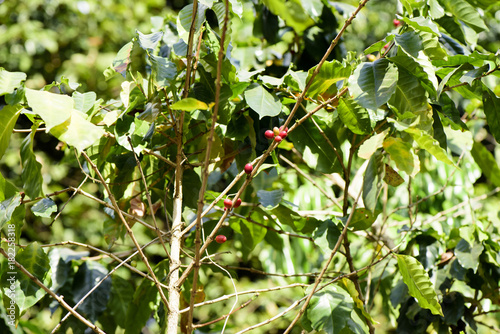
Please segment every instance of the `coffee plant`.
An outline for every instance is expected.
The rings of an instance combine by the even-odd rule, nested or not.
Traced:
[[[295,333],[490,333],[500,331],[500,167],[500,43],[500,6],[496,0],[421,0],[338,2],[318,0],[195,0],[176,12],[169,10],[151,20],[151,30],[137,30],[117,52],[99,80],[113,82],[115,95],[99,94],[62,75],[39,88],[25,72],[0,68],[0,173],[1,283],[0,328],[2,333]]]

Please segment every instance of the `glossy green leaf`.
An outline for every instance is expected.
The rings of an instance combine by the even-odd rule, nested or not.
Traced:
[[[408,175],[415,176],[418,172],[420,170],[420,166],[418,158],[412,151],[412,145],[406,142],[399,138],[393,137],[389,137],[384,140],[383,145],[384,149],[390,154],[391,158],[396,164],[399,170],[405,171]]]
[[[179,36],[187,43],[189,35],[190,28],[192,23],[193,5],[190,4],[181,9],[178,15],[177,20],[177,28]],[[195,33],[199,32],[202,25],[205,20],[205,13],[208,7],[200,3],[197,8],[196,18],[194,28]]]
[[[139,31],[137,31],[137,35],[139,44],[142,49],[146,50],[153,51],[161,40],[163,36],[163,32],[156,32],[149,34],[144,34]]]
[[[134,286],[128,281],[124,279],[117,275],[113,276],[110,297],[109,304],[109,309],[112,314],[115,321],[120,327],[125,328],[125,325],[128,307],[132,303],[134,292]]]
[[[271,209],[277,207],[281,201],[284,195],[283,189],[279,189],[275,190],[269,191],[264,190],[260,190],[256,193],[259,199],[260,204],[264,207],[268,209]]]
[[[495,138],[498,143],[500,143],[500,98],[496,96],[493,92],[483,85],[483,94],[482,99],[483,97],[484,112],[491,132]]]
[[[3,226],[11,221],[15,211],[20,205],[21,207],[21,196],[20,194],[16,194],[9,198],[3,199],[0,202],[0,229],[4,227]]]
[[[126,75],[126,72],[131,61],[130,58],[131,53],[133,46],[133,42],[129,42],[120,49],[112,63],[112,69],[118,73],[120,73],[125,79]],[[104,73],[106,74],[106,78],[109,79],[111,75],[110,73]]]
[[[204,110],[208,109],[208,105],[205,103],[194,98],[186,98],[181,100],[180,100],[175,103],[171,105],[171,109],[174,110],[194,111],[195,110]]]
[[[416,77],[402,68],[399,72],[399,77],[395,93],[389,102],[390,106],[396,113],[399,119],[402,119],[415,117],[416,113],[427,109],[427,101],[426,92]]]
[[[17,254],[16,259],[26,270],[36,277],[47,286],[50,286],[50,267],[49,258],[42,248],[35,242],[30,244],[25,248],[19,249]],[[45,296],[46,292],[35,283],[27,276],[23,274],[18,274],[16,277],[16,285],[19,284],[20,289],[16,291],[16,302],[21,312],[36,304],[39,300]]]
[[[50,262],[51,272],[51,278],[52,282],[51,289],[52,291],[56,292],[66,284],[71,278],[72,260],[78,260],[85,256],[89,256],[89,252],[83,251],[78,252],[68,248],[59,247],[57,248],[53,248],[48,254]]]
[[[436,96],[436,91],[438,87],[438,81],[435,72],[435,70],[430,61],[424,53],[420,51],[419,58],[415,59],[409,56],[404,54],[394,57],[388,58],[399,67],[397,68],[404,68],[407,72],[412,74],[413,76],[417,78],[422,86],[427,92],[431,97]]]
[[[422,17],[423,16],[419,16],[417,17],[411,18],[403,17],[403,19],[407,24],[415,29],[415,30],[428,32],[436,35],[439,36],[440,34],[438,27],[430,18]]]
[[[2,158],[5,152],[9,145],[10,139],[14,128],[18,118],[23,108],[19,105],[14,106],[6,105],[0,111],[0,159]]]
[[[22,72],[9,72],[1,68],[0,69],[0,96],[7,94],[13,93],[15,89],[21,86],[22,81],[26,80],[27,75]]]
[[[255,85],[248,89],[244,93],[245,99],[249,106],[258,114],[260,119],[266,116],[274,117],[280,114],[282,106],[279,100],[260,85]]]
[[[480,32],[488,29],[483,20],[481,16],[476,9],[465,0],[443,0],[442,2],[446,8],[452,15],[472,28],[477,32]]]
[[[340,98],[337,108],[337,111],[341,120],[353,133],[360,134],[366,134],[370,133],[371,129],[371,124],[369,115],[367,111],[355,103],[352,99],[348,98]]]
[[[177,68],[175,64],[166,58],[161,57],[153,55],[150,55],[151,64],[152,68],[152,73],[155,79],[155,83],[158,89],[166,87],[172,85],[177,75]]]
[[[351,219],[349,226],[353,231],[358,231],[365,230],[371,227],[381,212],[380,210],[375,210],[373,213],[369,210],[365,208],[356,208]],[[348,217],[343,217],[342,220],[346,224]]]
[[[356,102],[363,107],[367,109],[377,110],[382,105],[387,103],[396,90],[396,85],[398,78],[398,72],[397,67],[384,58],[383,58],[371,63],[363,63],[358,66],[349,80],[349,86],[350,92]]]
[[[313,237],[314,243],[321,249],[326,250],[333,251],[338,240],[341,234],[341,226],[335,221],[329,219],[322,222],[317,228],[314,232]]]
[[[369,159],[375,152],[377,150],[382,147],[385,138],[389,132],[389,128],[385,130],[372,136],[364,142],[363,143],[360,147],[358,151],[358,156],[363,159]]]
[[[23,167],[21,175],[24,184],[23,188],[25,193],[32,199],[43,195],[42,185],[44,184],[41,172],[42,166],[36,159],[36,157],[33,151],[33,147],[34,131],[32,133],[25,137],[21,144],[21,151],[20,149],[22,167]]]
[[[338,60],[332,60],[334,61],[324,63],[315,77],[307,93],[310,96],[314,98],[321,94],[325,92],[334,84],[339,81],[347,79],[351,73],[350,66],[344,67]],[[309,82],[310,78],[317,67],[317,65],[309,70],[308,75],[307,82]]]
[[[332,148],[325,140],[311,121],[307,120],[287,136],[293,142],[294,146],[303,156],[304,160],[310,168],[322,173],[342,172],[335,152]],[[337,130],[333,127],[322,126],[320,125],[325,133],[332,143],[339,154],[339,156],[342,156],[340,146],[336,137]]]
[[[74,108],[79,111],[83,113],[85,113],[92,108],[94,104],[96,101],[96,94],[97,93],[93,92],[80,93],[76,91],[72,93],[72,97],[74,101]]]
[[[492,182],[495,186],[500,187],[500,169],[495,158],[490,151],[480,143],[474,141],[474,143],[471,152],[475,162],[477,163],[488,180]]]
[[[382,160],[383,158],[382,154],[378,151],[371,156],[366,169],[363,181],[363,193],[362,195],[364,204],[366,209],[370,210],[371,212],[375,212],[375,208],[377,204],[379,195],[383,185],[382,181],[384,177],[385,171],[385,165]]]
[[[398,266],[404,282],[407,285],[410,295],[416,299],[419,305],[423,308],[428,309],[434,314],[443,316],[442,310],[432,283],[427,273],[421,263],[413,257],[399,254],[397,256]]]
[[[437,159],[448,164],[455,166],[454,162],[450,159],[447,153],[432,136],[419,129],[413,128],[409,128],[405,130],[405,131],[411,134],[413,138],[421,148],[423,148]]]
[[[85,299],[78,309],[85,313],[93,323],[105,311],[109,299],[111,287],[111,278],[102,281],[108,272],[108,271],[104,266],[97,262],[93,261],[86,261],[81,265],[80,265],[77,273],[76,273],[72,288],[73,296],[75,301],[79,301],[94,287],[99,284],[99,286],[88,296]]]
[[[447,59],[448,55],[447,51],[443,47],[440,42],[439,37],[434,34],[427,32],[423,31],[419,33],[422,43],[425,54],[432,60]]]
[[[34,215],[47,218],[51,217],[51,214],[57,211],[57,207],[55,203],[52,199],[48,198],[43,198],[43,199],[36,203],[31,209]]]
[[[266,237],[267,229],[259,225],[252,222],[249,222],[243,219],[238,219],[237,222],[230,223],[230,227],[235,231],[242,235],[242,248],[244,258],[247,258],[251,251]]]
[[[71,116],[71,120],[69,121],[54,127],[50,131],[55,137],[71,146],[75,147],[79,152],[90,146],[98,140],[104,135],[104,129],[95,125],[84,118],[78,111],[74,111]]]
[[[281,203],[270,211],[278,219],[281,224],[285,224],[292,227],[293,230],[297,232],[307,233],[311,233],[317,227],[320,222],[314,217],[304,217],[300,215],[296,212],[285,205]]]
[[[140,333],[153,312],[157,297],[158,291],[153,282],[144,278],[139,286],[135,290],[132,301],[127,305],[128,307],[125,320],[125,334],[133,334]]]
[[[263,0],[263,2],[269,9],[272,13],[282,18],[288,26],[292,27],[300,36],[306,29],[314,24],[314,21],[309,17],[299,1],[295,0],[291,1],[279,0]]]
[[[479,259],[484,249],[483,245],[480,243],[473,243],[473,245],[469,244],[465,239],[461,239],[456,246],[454,252],[461,266],[467,269],[471,269],[476,272],[480,263]]]
[[[348,292],[342,288],[336,285],[330,285],[325,288],[315,293],[312,298],[308,306],[304,315],[310,322],[313,329],[317,331],[324,331],[331,334],[344,333],[365,333],[364,328],[360,326],[359,319],[354,311],[354,302]]]
[[[413,31],[409,31],[401,35],[395,35],[395,43],[401,47],[403,51],[413,58],[418,58],[420,52],[423,48],[422,41],[420,37],[417,33]]]
[[[440,4],[438,0],[430,0],[428,1],[429,11],[430,16],[434,19],[438,19],[444,16],[445,11],[443,7]]]
[[[42,117],[46,125],[47,131],[51,130],[55,126],[59,125],[65,122],[69,122],[74,108],[74,100],[69,96],[56,94],[45,91],[39,91],[26,88],[26,94],[25,92],[28,103],[35,113]]]

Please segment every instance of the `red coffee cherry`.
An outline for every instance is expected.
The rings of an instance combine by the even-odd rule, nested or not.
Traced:
[[[227,240],[226,236],[222,235],[217,235],[215,239],[216,242],[220,244],[221,244],[227,241]]]
[[[246,174],[251,174],[253,170],[253,165],[249,163],[245,165],[244,170]]]
[[[265,133],[265,137],[268,139],[272,139],[274,136],[274,132],[271,130],[267,130]]]

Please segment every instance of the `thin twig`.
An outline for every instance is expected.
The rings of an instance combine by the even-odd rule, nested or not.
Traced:
[[[160,296],[166,307],[170,310],[169,304],[164,294],[160,284],[153,270],[150,265],[148,260],[141,248],[133,232],[122,213],[116,200],[108,185],[106,183],[102,175],[95,164],[94,164],[84,151],[81,153],[90,165],[94,170],[98,176],[108,195],[108,196],[112,203],[114,208],[127,231],[136,248],[139,252],[143,261],[147,268],[149,273],[153,277],[156,286],[159,292]]]
[[[90,328],[96,333],[105,334],[105,332],[95,325],[88,320],[76,311],[64,301],[63,297],[59,296],[53,292],[46,286],[36,277],[33,275],[26,269],[21,264],[14,260],[14,265],[31,280],[57,301],[61,306],[67,310],[80,321]],[[9,258],[9,257],[2,247],[0,248],[0,252],[5,258]]]

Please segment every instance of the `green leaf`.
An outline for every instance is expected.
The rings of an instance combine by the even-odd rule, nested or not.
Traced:
[[[279,205],[271,210],[272,214],[275,215],[281,224],[285,224],[292,227],[293,230],[297,232],[307,233],[311,233],[317,227],[320,222],[316,219],[312,217],[304,217],[300,215],[288,207],[283,204],[279,204]]]
[[[411,176],[415,176],[420,169],[420,164],[418,158],[412,151],[412,145],[406,142],[399,138],[389,137],[384,140],[383,144],[384,150],[390,154],[391,158],[396,164],[397,168],[405,172]]]
[[[384,58],[381,58],[372,63],[363,63],[359,65],[349,79],[350,92],[358,104],[367,109],[377,110],[382,105],[387,103],[396,90],[396,85],[398,78],[398,72],[397,67]]]
[[[309,27],[313,25],[314,21],[309,17],[299,1],[297,0],[288,1],[282,0],[263,0],[263,2],[269,9],[273,14],[279,16],[285,21],[286,25],[291,27],[300,35]]]
[[[339,81],[347,79],[349,76],[351,71],[350,66],[344,67],[338,60],[332,60],[334,61],[324,63],[315,77],[307,93],[311,97],[315,98],[319,95],[327,91],[330,87],[332,85]],[[307,83],[310,79],[317,66],[315,66],[308,71]]]
[[[500,169],[494,157],[490,151],[480,143],[474,141],[471,153],[475,161],[481,169],[483,173],[490,182],[497,187],[500,187]]]
[[[349,226],[353,231],[358,231],[365,230],[371,227],[381,212],[380,210],[375,210],[372,214],[372,212],[365,208],[356,208],[351,219]],[[348,217],[344,217],[340,219],[346,224]]]
[[[444,8],[440,5],[438,0],[428,0],[429,9],[429,13],[432,18],[434,19],[438,19],[444,16],[445,11]]]
[[[90,146],[97,141],[103,136],[105,131],[102,128],[95,125],[82,117],[78,111],[73,111],[70,122],[66,122],[55,127],[50,131],[55,137],[71,146],[75,147],[78,151],[82,151]]]
[[[314,232],[313,237],[314,242],[318,247],[324,251],[326,250],[333,251],[334,248],[341,234],[341,229],[338,223],[337,223],[329,219],[322,222],[317,228]]]
[[[187,98],[180,100],[175,103],[171,105],[171,109],[176,110],[192,111],[197,110],[206,110],[209,108],[207,104],[194,98]]]
[[[418,16],[419,17],[411,18],[403,17],[404,22],[415,29],[416,30],[428,32],[438,36],[442,35],[440,34],[438,26],[429,18]]]
[[[85,113],[93,107],[95,102],[96,102],[96,93],[94,92],[89,92],[83,93],[83,94],[76,91],[74,91],[72,95],[74,102],[75,109],[83,113]]]
[[[385,172],[385,165],[382,161],[383,157],[379,150],[371,156],[366,169],[363,182],[363,193],[362,195],[365,207],[372,212],[374,212],[383,183],[382,182]]]
[[[43,217],[48,218],[52,215],[51,214],[57,211],[57,207],[54,201],[49,198],[44,198],[41,200],[32,207],[31,210],[33,214],[39,217]]]
[[[27,75],[22,72],[9,72],[1,68],[0,69],[0,96],[13,93],[15,89],[21,86],[22,81],[26,80]]]
[[[50,131],[55,137],[80,151],[90,146],[104,134],[104,130],[85,119],[85,114],[79,111],[74,109],[74,99],[68,96],[55,94],[45,91],[39,91],[26,89],[26,96],[28,103],[32,108],[35,113],[42,117],[46,124],[47,131]]]
[[[259,190],[257,193],[258,198],[260,203],[263,207],[268,209],[272,209],[278,206],[282,199],[284,195],[283,189],[279,189],[270,191],[263,190]]]
[[[126,76],[126,72],[131,61],[130,56],[131,56],[131,52],[134,44],[133,42],[129,42],[121,48],[115,57],[112,63],[112,67],[114,71],[121,74],[125,79]],[[105,72],[106,76],[106,79],[108,79],[112,76],[111,73]]]
[[[52,248],[48,255],[50,260],[51,274],[52,285],[51,288],[52,291],[56,292],[64,286],[68,282],[72,282],[73,275],[72,274],[72,260],[78,260],[85,256],[89,256],[89,252],[85,251],[77,252],[71,249],[67,248]]]
[[[19,105],[11,106],[6,104],[0,111],[0,159],[2,158],[5,152],[9,145],[11,135],[23,107]]]
[[[437,295],[427,273],[421,263],[411,256],[397,254],[398,266],[404,282],[407,285],[410,295],[416,299],[419,305],[423,308],[428,309],[434,314],[443,316],[442,310],[438,300]]]
[[[177,75],[177,68],[175,64],[167,59],[159,56],[151,55],[150,56],[151,65],[152,69],[152,73],[155,79],[155,83],[158,89],[170,86],[174,81]]]
[[[490,90],[483,84],[483,98],[484,112],[486,116],[487,122],[490,130],[493,135],[498,143],[500,143],[500,99]]]
[[[124,279],[117,275],[114,275],[112,281],[110,300],[108,306],[108,308],[113,317],[116,322],[120,327],[125,328],[126,319],[128,306],[132,302],[134,293],[134,288],[130,282]]]
[[[260,85],[252,86],[244,92],[245,99],[249,106],[259,115],[259,120],[266,116],[274,117],[280,114],[282,106],[279,100]]]
[[[21,163],[23,168],[22,171],[21,176],[24,184],[23,188],[26,194],[32,199],[37,198],[35,197],[43,196],[43,192],[42,188],[43,184],[43,180],[41,172],[42,166],[36,159],[36,157],[33,151],[33,139],[36,131],[32,131],[22,142],[20,151],[21,155]]]
[[[148,279],[144,278],[139,286],[135,289],[132,302],[128,304],[127,314],[125,320],[125,334],[135,334],[140,333],[142,329],[150,318],[152,313],[157,307],[158,290],[157,289],[153,282]],[[164,272],[168,270],[167,260],[164,260],[157,265],[154,271],[160,281],[163,281],[164,277]]]
[[[342,333],[365,333],[364,328],[359,323],[359,319],[354,311],[354,302],[347,291],[336,285],[330,285],[314,294],[307,308],[304,316],[309,320],[311,325],[314,330],[333,334]]]
[[[353,133],[360,134],[367,134],[371,132],[371,124],[369,115],[367,111],[355,103],[352,99],[348,98],[340,98],[337,108],[337,111],[341,120]]]
[[[479,258],[482,253],[484,248],[481,243],[475,243],[471,246],[465,239],[461,239],[456,246],[454,252],[456,256],[458,261],[462,267],[468,269],[472,269],[475,273],[477,270],[480,262]]]
[[[325,140],[311,121],[307,120],[287,136],[293,142],[294,146],[303,156],[304,160],[309,167],[321,173],[328,173],[341,172],[341,168],[338,162],[337,156],[332,148]],[[337,128],[319,125],[320,126],[334,146],[340,156],[342,156],[342,152],[336,136]]]
[[[45,91],[39,91],[26,88],[26,97],[29,105],[33,110],[37,114],[43,119],[46,125],[47,131],[54,127],[70,120],[72,111],[74,107],[74,100],[69,96],[56,94]]]
[[[443,0],[442,2],[450,13],[459,20],[463,22],[468,25],[478,33],[488,29],[483,20],[481,16],[476,9],[465,0]]]
[[[48,256],[38,244],[35,242],[30,244],[25,249],[19,249],[15,259],[29,272],[36,277],[47,286],[50,286],[50,265]],[[16,277],[16,285],[19,284],[20,289],[16,291],[16,301],[21,313],[25,310],[36,304],[39,300],[45,296],[46,292],[32,281],[28,276],[19,273]]]
[[[181,9],[178,15],[177,20],[177,28],[179,36],[187,43],[189,35],[190,27],[191,27],[193,10],[193,6],[194,5],[190,4]],[[198,4],[194,28],[195,35],[199,32],[202,25],[205,20],[205,13],[208,7],[202,4]],[[180,56],[186,56],[185,55],[178,55]]]
[[[416,77],[404,69],[400,69],[399,73],[399,77],[395,93],[392,97],[389,103],[392,108],[397,114],[399,119],[411,118],[415,116],[416,113],[427,109],[427,101],[426,92]]]
[[[99,285],[90,295],[86,297],[82,304],[78,308],[88,316],[90,320],[94,322],[106,309],[110,294],[111,286],[111,278],[102,281],[108,272],[108,271],[104,266],[97,262],[93,261],[85,261],[79,268],[75,276],[72,288],[72,291],[75,301],[79,301],[92,289],[99,284]]]
[[[422,149],[424,149],[440,161],[447,163],[447,164],[455,166],[454,162],[450,159],[446,151],[439,145],[438,141],[428,134],[423,131],[419,129],[413,128],[409,128],[405,130],[405,131],[411,134],[413,138]]]
[[[161,40],[163,36],[163,32],[156,32],[149,34],[144,34],[139,31],[136,31],[140,47],[144,49],[144,50],[153,51]]]
[[[21,194],[17,194],[13,196],[0,201],[0,229],[2,229],[4,225],[10,222],[11,221],[16,209],[17,208],[22,205],[21,200]]]
[[[242,242],[243,254],[244,258],[247,258],[251,251],[266,237],[267,229],[259,225],[247,221],[243,219],[238,219],[239,221],[230,223],[230,227],[234,230],[242,235]]]
[[[404,52],[410,56],[415,59],[418,58],[420,50],[423,50],[423,46],[422,41],[420,37],[417,33],[413,31],[409,31],[401,35],[395,35],[395,41],[396,45],[400,46]]]

